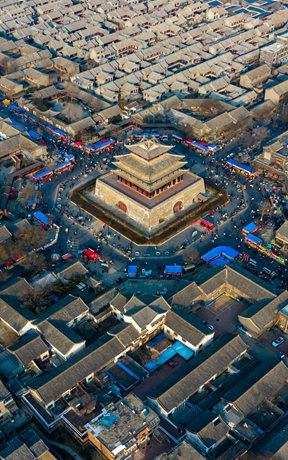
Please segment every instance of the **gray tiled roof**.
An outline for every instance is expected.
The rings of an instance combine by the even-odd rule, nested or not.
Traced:
[[[288,368],[282,360],[276,365],[266,374],[237,399],[233,403],[239,411],[243,414],[247,416],[254,409],[260,404],[284,383],[288,378]]]
[[[89,309],[83,300],[79,297],[77,298],[71,295],[69,295],[59,302],[55,304],[54,312],[48,316],[49,318],[54,320],[61,321],[67,323],[74,320],[81,315],[88,313]],[[49,308],[47,311],[49,312]]]
[[[176,408],[188,399],[193,393],[197,392],[199,388],[210,380],[216,375],[222,372],[247,350],[247,346],[239,336],[236,336],[225,345],[222,348],[207,359],[183,378],[157,398],[158,403],[168,412]]]
[[[259,330],[261,330],[274,319],[279,309],[287,303],[288,299],[288,292],[286,289],[278,296],[269,301],[270,300],[264,300],[256,303],[249,308],[241,315],[238,317],[249,318],[254,323]]]
[[[18,359],[24,366],[28,364],[31,361],[47,351],[48,347],[44,342],[39,335],[31,334],[26,334],[25,336],[21,337],[18,343],[14,345],[9,348],[10,350]]]
[[[38,395],[46,405],[53,401],[59,399],[63,393],[67,391],[79,382],[83,380],[88,376],[95,372],[96,373],[111,362],[116,357],[125,351],[125,348],[116,337],[110,339],[108,335],[104,344],[104,338],[98,341],[78,354],[74,357],[51,372],[36,379],[32,388]]]
[[[188,319],[182,317],[174,311],[169,311],[166,316],[165,321],[165,326],[166,326],[178,334],[189,342],[196,347],[200,344],[203,339],[208,335],[208,329],[206,334],[201,330],[196,327],[193,323],[193,319],[191,316],[191,321],[188,321]]]
[[[46,320],[39,324],[39,329],[40,329],[45,339],[54,349],[58,351],[65,356],[68,355],[75,345],[80,344],[86,342],[70,328],[56,321],[51,320]]]
[[[28,322],[26,318],[19,313],[16,309],[9,305],[3,300],[0,297],[0,319],[1,319],[12,328],[19,333],[26,326]]]

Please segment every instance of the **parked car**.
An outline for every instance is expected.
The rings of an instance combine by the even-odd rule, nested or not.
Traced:
[[[276,339],[272,342],[272,346],[274,347],[277,347],[282,344],[285,340],[283,337],[280,337]]]

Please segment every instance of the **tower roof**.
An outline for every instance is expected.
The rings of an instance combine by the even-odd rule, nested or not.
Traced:
[[[161,144],[152,140],[148,139],[132,145],[125,145],[126,148],[131,152],[141,157],[145,160],[150,160],[155,158],[159,156],[164,153],[166,153],[174,147]]]

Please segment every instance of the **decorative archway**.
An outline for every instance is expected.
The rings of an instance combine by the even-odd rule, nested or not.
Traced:
[[[127,207],[123,202],[119,201],[118,204],[118,208],[125,213],[127,212]]]
[[[173,207],[173,211],[175,215],[176,214],[180,212],[183,208],[183,203],[182,201],[178,201],[178,203],[177,201]]]

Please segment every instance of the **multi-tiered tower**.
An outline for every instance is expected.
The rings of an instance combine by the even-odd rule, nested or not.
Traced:
[[[136,144],[126,146],[130,153],[115,156],[115,163],[116,169],[104,175],[96,181],[95,195],[104,207],[114,210],[117,215],[121,215],[122,219],[132,222],[136,226],[150,235],[190,208],[198,199],[199,194],[205,192],[204,180],[184,169],[185,161],[183,161],[184,156],[168,152],[174,147],[164,145],[151,140],[146,140]]]

